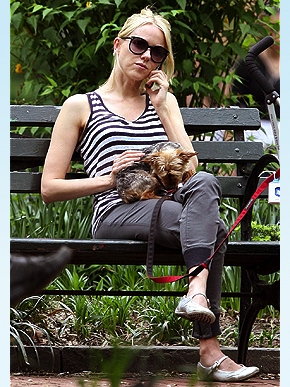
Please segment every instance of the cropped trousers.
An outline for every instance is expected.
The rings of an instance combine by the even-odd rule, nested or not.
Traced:
[[[192,176],[173,196],[171,200],[167,200],[162,204],[157,223],[155,243],[175,249],[182,249],[185,264],[187,271],[192,267],[198,265],[211,255],[226,236],[227,231],[223,221],[220,217],[219,210],[221,194],[221,188],[217,179],[211,174],[201,171]],[[150,199],[127,204],[122,204],[112,209],[100,223],[98,229],[93,237],[99,239],[130,239],[147,241],[153,209],[158,199]],[[194,322],[193,327],[193,337],[200,339],[206,339],[220,334],[219,321],[223,265],[226,248],[225,242],[212,259],[210,264],[207,285],[207,296],[210,301],[211,309],[217,318],[213,324]]]

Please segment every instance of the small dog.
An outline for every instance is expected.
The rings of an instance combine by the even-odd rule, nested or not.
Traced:
[[[179,184],[187,181],[195,172],[189,165],[190,159],[199,152],[188,151],[182,148],[180,144],[173,142],[162,142],[153,145],[142,150],[146,154],[140,160],[118,172],[116,176],[116,187],[119,195],[125,203],[131,203],[135,201],[155,198],[159,198],[167,191],[176,188]]]

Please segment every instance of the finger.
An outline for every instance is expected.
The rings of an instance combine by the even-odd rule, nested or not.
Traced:
[[[118,158],[126,156],[142,156],[144,153],[142,151],[134,150],[127,150],[122,153],[116,156],[116,158]]]
[[[143,152],[135,151],[127,151],[125,152],[124,152],[120,155],[116,156],[116,157],[113,162],[113,168],[119,170],[124,168],[129,165],[133,164],[134,162],[139,161],[141,157],[145,155]]]
[[[146,84],[147,88],[151,88],[155,81],[159,86],[160,87],[165,88],[163,89],[167,89],[169,88],[169,84],[167,80],[168,79],[163,77],[157,74],[150,76]]]
[[[116,156],[114,160],[114,162],[122,162],[124,160],[131,159],[136,160],[134,159],[139,159],[145,154],[142,152],[130,151],[126,151],[121,154]]]
[[[153,70],[152,72],[151,70],[150,77],[153,76],[155,76],[161,79],[163,79],[167,81],[168,79],[166,74],[161,70]]]

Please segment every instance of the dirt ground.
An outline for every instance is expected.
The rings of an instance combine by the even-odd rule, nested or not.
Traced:
[[[246,381],[237,383],[217,383],[197,382],[191,379],[189,375],[181,374],[180,375],[168,376],[163,375],[155,377],[150,376],[142,379],[140,376],[131,376],[123,379],[117,386],[128,387],[184,387],[188,386],[203,387],[207,386],[218,387],[227,387],[231,386],[238,387],[267,387],[280,386],[279,375],[275,375],[269,374],[250,379]],[[62,374],[56,375],[46,375],[42,376],[38,375],[30,375],[12,374],[10,378],[10,387],[32,386],[59,387],[106,387],[114,386],[110,381],[103,378],[97,378],[91,374],[67,375]]]
[[[250,347],[280,348],[280,319],[269,315],[256,319],[252,329],[252,333],[250,341]],[[79,336],[67,330],[62,331],[61,337],[57,334],[60,330],[57,324],[59,317],[60,325],[65,317],[60,314],[57,319],[55,315],[53,323],[48,321],[48,327],[54,334],[55,346],[80,346],[84,345],[95,346],[102,346],[104,341],[104,336],[102,332],[96,334],[92,334],[87,338],[83,339]],[[238,323],[239,312],[235,311],[228,312],[222,311],[220,318],[220,325],[222,333],[220,336],[220,345],[224,346],[237,347]],[[37,345],[49,345],[47,338],[41,332],[36,330],[33,339]],[[130,339],[126,336],[126,341],[127,343]],[[163,345],[167,345],[167,343],[163,341]]]

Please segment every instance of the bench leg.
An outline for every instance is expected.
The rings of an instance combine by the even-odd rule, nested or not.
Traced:
[[[273,305],[275,309],[280,310],[280,285],[279,281],[275,281],[272,285],[268,285],[263,281],[257,281],[257,274],[249,271],[249,277],[253,279],[256,277],[253,286],[255,293],[258,292],[257,297],[252,303],[248,309],[242,323],[240,331],[238,349],[238,364],[245,364],[248,348],[248,344],[252,328],[258,313],[268,305]]]
[[[242,296],[240,300],[240,304],[239,325],[239,332],[240,332],[245,318],[248,310],[251,304],[251,297],[249,296]],[[241,293],[251,293],[252,287],[251,281],[250,280],[248,276],[247,270],[243,267],[241,269],[241,278],[240,289]]]

